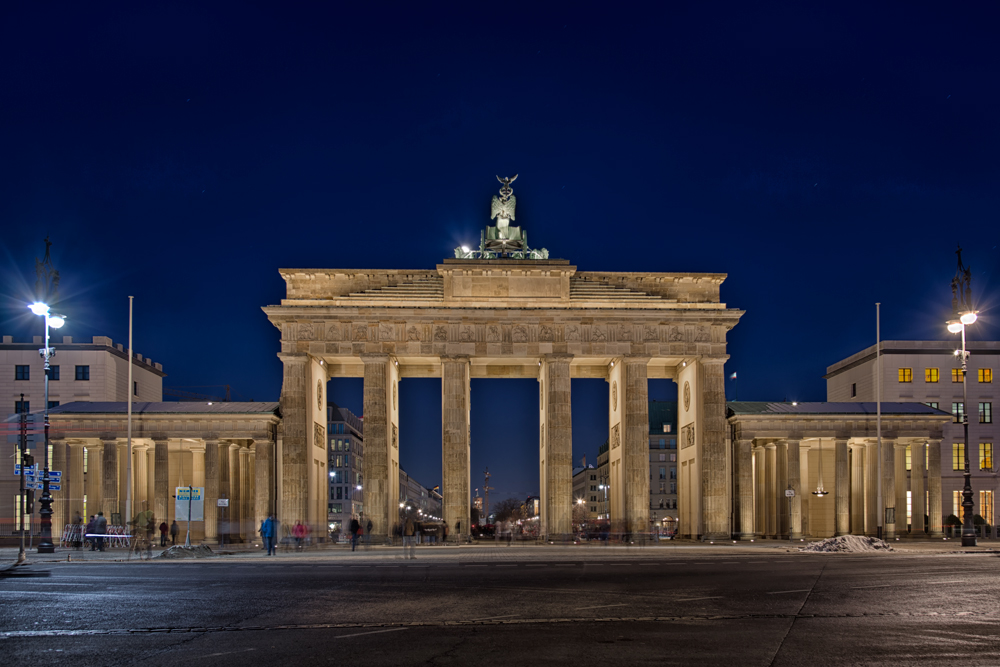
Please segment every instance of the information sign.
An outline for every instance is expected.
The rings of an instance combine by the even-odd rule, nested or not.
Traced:
[[[175,509],[174,516],[179,521],[187,521],[190,513],[190,521],[204,521],[204,487],[186,487],[176,487],[175,492]]]
[[[217,504],[218,507],[228,507],[229,505],[229,500],[227,499],[218,499]]]

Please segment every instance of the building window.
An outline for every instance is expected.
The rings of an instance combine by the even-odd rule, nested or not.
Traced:
[[[676,478],[676,469],[677,468],[673,467],[670,470],[670,479],[675,480]]]
[[[22,498],[20,494],[14,495],[14,510],[15,514],[14,525],[14,530],[19,532],[22,528],[22,524],[24,513],[22,503]]]
[[[58,401],[49,401],[48,404],[48,408],[51,409],[59,406],[60,402]]]
[[[930,383],[939,383],[939,368],[925,368],[925,382]]]
[[[937,402],[926,402],[925,404],[930,407],[937,409],[939,408],[939,403]]]
[[[678,493],[677,492],[676,487],[676,482],[671,482],[670,485],[670,489],[669,493],[674,494]]]
[[[676,449],[676,439],[671,439],[669,442],[669,449]]]
[[[962,491],[953,491],[953,514],[961,520],[962,518],[963,509],[961,504],[962,502]]]
[[[912,492],[907,490],[906,495],[906,524],[911,525],[912,523]]]
[[[133,381],[133,396],[137,396],[138,392],[137,391],[137,381]]]
[[[659,461],[664,462],[662,461],[666,461],[666,454],[661,453],[660,455],[659,453]]]
[[[592,481],[596,481],[596,475],[590,475],[590,480]]]
[[[15,365],[15,380],[20,381],[26,381],[30,380],[30,365]]]
[[[15,401],[15,413],[19,414],[24,413],[30,413],[30,401]]]
[[[980,448],[980,470],[992,470],[993,466],[993,452],[992,443],[981,443]]]
[[[60,368],[57,364],[50,367],[49,372],[49,380],[56,381],[60,380]]]
[[[666,479],[666,467],[659,467],[659,479]]]
[[[666,440],[664,439],[660,439],[659,438],[658,445],[660,449],[664,449],[666,445]]]
[[[988,368],[978,369],[978,381],[981,383],[992,383],[992,369]]]
[[[979,405],[979,423],[992,423],[992,402],[981,402]]]
[[[953,443],[953,471],[964,471],[964,443]]]
[[[675,453],[671,453],[669,456],[669,461],[672,462],[676,462],[676,455]]]
[[[911,453],[911,445],[907,444],[905,450],[905,470],[910,471],[912,470]]]
[[[89,365],[75,365],[75,379],[78,381],[89,381],[90,377],[90,369]]]
[[[962,382],[962,370],[959,368],[951,369],[952,381],[954,383],[958,383]]]
[[[979,513],[988,525],[993,526],[994,514],[993,491],[980,491],[980,504]]]
[[[954,419],[954,423],[963,423],[964,415],[964,402],[952,402],[952,412]]]
[[[852,398],[857,396],[857,388],[856,383],[852,383],[851,388],[851,396]]]
[[[596,491],[596,485],[590,485],[590,491]]]
[[[901,383],[912,383],[912,368],[898,368],[898,381]]]

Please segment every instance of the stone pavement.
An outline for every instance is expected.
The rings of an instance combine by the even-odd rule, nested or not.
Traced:
[[[574,545],[554,545],[531,542],[514,543],[510,546],[492,541],[458,545],[420,545],[416,551],[418,560],[471,563],[535,560],[548,561],[578,560],[583,561],[600,561],[608,559],[667,559],[676,556],[696,554],[700,557],[744,555],[767,553],[798,553],[798,548],[809,541],[764,540],[750,542],[719,541],[709,542],[678,540],[648,545],[628,545],[594,543]],[[251,562],[265,560],[273,562],[325,562],[330,560],[389,562],[402,561],[402,548],[398,546],[360,546],[354,553],[347,544],[313,546],[300,552],[292,550],[279,551],[275,556],[268,557],[263,549],[250,545],[227,545],[221,549],[216,545],[210,545],[217,555],[202,559],[169,559],[157,558],[165,550],[156,546],[153,551],[152,563],[208,561]],[[944,555],[981,552],[1000,552],[1000,541],[980,540],[978,547],[962,548],[958,539],[927,540],[902,540],[892,541],[892,547],[902,554]],[[148,562],[123,549],[109,549],[103,552],[57,548],[54,554],[27,553],[29,563],[83,562],[88,563],[115,562]],[[2,547],[0,551],[0,567],[17,561],[18,547]],[[892,553],[877,554],[892,558]]]

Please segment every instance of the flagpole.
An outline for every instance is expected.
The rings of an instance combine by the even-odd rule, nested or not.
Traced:
[[[128,363],[127,410],[127,444],[126,487],[125,526],[132,518],[132,411],[133,377],[132,358],[133,352],[132,348],[133,310],[133,296],[129,296]]]
[[[882,476],[882,454],[881,417],[881,391],[882,375],[880,350],[881,346],[880,337],[880,302],[876,302],[876,394],[877,416],[877,463],[878,467],[877,474],[878,483],[877,488],[877,531],[879,539],[883,539],[883,523],[885,511],[883,507]]]

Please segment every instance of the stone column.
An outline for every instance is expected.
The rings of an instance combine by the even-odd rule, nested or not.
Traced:
[[[391,454],[389,412],[386,399],[389,356],[385,354],[363,354],[364,370],[363,400],[364,422],[363,496],[365,520],[360,521],[364,525],[370,519],[373,525],[372,533],[382,540],[389,534],[394,517],[398,516],[398,507],[394,513],[389,512]],[[466,457],[466,488],[468,485],[468,457]],[[453,527],[458,517],[448,524]],[[323,482],[329,488],[329,479]],[[466,438],[466,451],[469,442]]]
[[[802,505],[802,536],[810,536],[810,513],[812,490],[809,484],[809,454],[810,446],[800,444],[800,473],[801,485],[803,490],[801,495]]]
[[[869,536],[877,536],[879,523],[878,490],[878,441],[867,443],[865,447],[865,534]]]
[[[572,536],[572,423],[570,369],[571,355],[550,354],[545,356],[542,367],[545,396],[545,451],[546,495],[540,500],[547,506],[542,529],[548,537]],[[632,383],[641,384],[636,375],[642,371],[644,388],[645,359],[641,364],[625,360],[625,433],[623,433],[625,493],[625,521],[632,525],[641,525],[636,531],[646,530],[649,521],[636,511],[635,485],[638,480],[630,458],[634,453],[634,444],[629,441],[629,424],[640,416],[629,411],[639,407],[630,401],[632,389],[628,375],[633,374]],[[648,518],[648,480],[649,470],[647,453],[645,466],[640,473],[647,486],[643,500],[644,516]],[[643,422],[643,439],[648,441],[648,416]],[[648,406],[643,398],[643,411],[648,413]]]
[[[441,357],[442,371],[442,506],[443,520],[451,531],[459,521],[464,526],[469,526],[471,509],[470,476],[470,369],[468,357],[460,356]],[[365,468],[368,469],[368,430],[366,414],[365,449],[366,453]],[[378,395],[383,402],[383,415],[385,391],[383,386]]]
[[[788,533],[789,517],[790,510],[789,501],[785,494],[788,484],[788,446],[786,441],[779,441],[776,446],[776,453],[775,457],[776,465],[776,484],[777,524],[777,533],[779,537],[787,537]]]
[[[791,500],[790,521],[789,531],[791,539],[800,539],[802,535],[802,503],[803,485],[801,481],[800,440],[788,440],[787,445],[787,483],[795,493]]]
[[[192,467],[192,478],[193,480],[192,487],[205,489],[205,461],[206,449],[203,444],[195,442],[190,445],[189,451],[191,455]],[[216,509],[209,505],[203,491],[202,495],[203,505],[203,515],[207,520],[208,514]],[[203,520],[202,525],[201,538],[205,539],[205,520]],[[191,534],[192,544],[197,537],[195,531],[192,527]],[[197,524],[197,520],[191,523]]]
[[[881,468],[882,476],[882,493],[883,505],[880,509],[884,526],[883,539],[889,540],[896,538],[896,523],[890,523],[885,520],[885,508],[895,508],[895,440],[883,438],[882,445],[882,464]],[[895,512],[898,513],[898,507]]]
[[[103,509],[103,445],[99,442],[90,441],[86,447],[87,465],[85,493],[87,502],[86,507],[87,515],[85,519],[89,520],[91,515],[96,516],[97,512]]]
[[[835,536],[850,534],[850,478],[848,462],[848,441],[844,438],[835,438]]]
[[[157,526],[166,516],[156,511],[154,503],[149,503],[147,493],[148,488],[147,445],[143,443],[133,444],[133,461],[134,465],[133,482],[133,514],[149,509],[153,509]]]
[[[282,458],[282,483],[281,522],[290,529],[297,521],[308,522],[307,510],[310,455],[308,451],[307,429],[311,429],[307,407],[307,379],[309,375],[309,359],[305,355],[301,356],[278,354],[283,363],[283,382],[280,402],[283,419]],[[366,422],[365,438],[367,454],[368,428]]]
[[[928,514],[929,524],[928,528],[930,537],[943,537],[942,512],[941,469],[941,439],[929,439],[927,443],[928,451],[927,455],[928,467],[927,481],[928,497]]]
[[[154,494],[152,508],[157,522],[162,522],[169,517],[170,494],[169,481],[169,456],[168,441],[164,439],[156,439],[154,443]]]
[[[205,541],[218,539],[218,511],[217,503],[219,496],[219,477],[220,473],[218,440],[207,438],[204,442],[205,449],[204,458],[205,474],[204,472],[205,484],[204,517],[205,515],[204,534]]]
[[[68,515],[71,522],[78,513],[86,521],[84,514],[85,479],[84,474],[84,444],[79,442],[68,443],[68,470],[64,473],[63,482],[68,492],[69,502]]]
[[[911,472],[910,479],[912,506],[911,535],[922,538],[925,534],[925,525],[926,503],[924,479],[926,450],[925,449],[925,442],[914,442],[911,446]]]
[[[894,450],[894,461],[895,483],[896,499],[895,503],[896,509],[896,534],[904,536],[908,534],[907,504],[907,494],[908,488],[905,464],[906,444],[897,441]]]
[[[769,537],[775,537],[778,531],[777,524],[777,500],[776,489],[777,481],[776,458],[776,443],[767,443],[766,449],[765,488],[766,518],[766,527],[765,534]]]
[[[68,460],[67,451],[68,447],[65,440],[50,440],[52,451],[52,459],[50,463],[50,470],[59,471],[63,473],[59,491],[49,491],[53,498],[52,507],[53,511],[52,522],[52,540],[58,547],[65,525],[70,522],[69,509],[69,490],[66,484],[68,471],[67,466]],[[36,497],[42,496],[39,492]]]
[[[766,507],[766,449],[761,444],[753,449],[755,486],[754,497],[754,535],[763,538],[766,534],[767,518]]]
[[[118,449],[117,440],[103,440],[103,454],[99,463],[103,469],[103,483],[102,506],[96,511],[102,511],[110,526],[112,522],[112,514],[119,512],[118,478]]]
[[[274,443],[269,440],[255,440],[255,526],[259,526],[266,518],[274,512],[274,505],[273,501],[274,495],[273,487],[274,461]]]
[[[239,479],[240,507],[240,528],[241,538],[247,542],[252,542],[254,533],[251,524],[253,507],[251,493],[253,486],[251,479],[250,450],[246,447],[242,447],[238,450],[240,471]]]
[[[146,446],[144,453],[144,457],[146,464],[146,493],[145,498],[151,500],[155,498],[156,494],[155,483],[156,471],[155,447],[150,447]],[[150,509],[155,504],[150,502]],[[157,517],[159,523],[160,517]]]
[[[753,458],[752,449],[753,441],[749,439],[739,439],[736,444],[736,457],[738,461],[738,471],[740,539],[745,540],[753,539],[754,533],[754,511]]]
[[[864,499],[865,491],[864,468],[864,456],[865,448],[863,444],[850,447],[851,475],[851,518],[850,533],[857,535],[865,535],[865,506]]]
[[[231,474],[230,457],[230,443],[225,441],[218,441],[219,487],[219,499],[228,499],[228,505],[221,508],[218,518],[218,531],[224,541],[228,542],[232,540],[230,524],[234,502],[230,485]],[[305,491],[302,491],[304,497]]]
[[[121,515],[123,524],[127,526],[128,522],[132,520],[137,512],[133,499],[133,505],[131,508],[132,516],[128,516],[127,509],[127,474],[129,462],[128,449],[128,444],[126,440],[122,440],[117,442],[118,450],[118,511]]]
[[[728,357],[702,359],[699,364],[702,370],[701,386],[702,398],[702,409],[701,420],[702,432],[700,461],[704,539],[728,539],[731,535],[730,508],[730,473],[726,447],[727,427],[724,364]]]
[[[230,443],[228,450],[229,470],[229,495],[230,499],[228,516],[229,520],[229,530],[233,542],[242,540],[241,519],[241,487],[240,448],[240,444]]]

